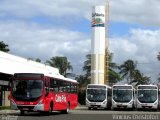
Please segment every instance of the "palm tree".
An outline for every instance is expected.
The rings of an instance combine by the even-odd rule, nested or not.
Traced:
[[[41,59],[40,58],[36,58],[35,61],[41,63]]]
[[[122,80],[120,76],[115,70],[119,68],[118,67],[116,63],[112,62],[113,58],[113,53],[110,53],[109,56],[109,83],[112,84],[117,82],[121,80]]]
[[[46,64],[47,62],[50,66],[58,68],[60,73],[61,74],[65,76],[71,73],[67,73],[67,70],[69,70],[73,71],[73,68],[70,62],[68,62],[67,57],[63,57],[55,56],[57,57],[52,57],[51,59],[46,61]]]
[[[120,72],[118,73],[122,74],[122,78],[125,78],[126,76],[128,83],[132,82],[132,81],[134,77],[135,70],[137,65],[137,63],[132,60],[128,60],[123,63],[125,64],[123,64],[118,68],[120,68]]]
[[[157,56],[157,58],[160,62],[160,51]]]
[[[84,62],[83,71],[87,72],[86,73],[85,75],[86,77],[86,78],[90,79],[91,77],[91,54],[87,54],[86,56],[87,60]]]
[[[160,61],[160,51],[157,56],[158,61]],[[157,78],[158,82],[159,84],[160,82],[160,77]]]
[[[137,83],[134,85],[138,86],[136,85],[143,84],[148,84],[150,80],[150,77],[146,76],[137,69],[135,69],[133,73],[133,80],[129,83]]]
[[[121,80],[120,76],[115,70],[119,67],[115,64],[117,63],[112,62],[113,58],[113,53],[110,53],[109,56],[109,83],[115,83]],[[84,62],[83,71],[86,71],[86,75],[85,73],[86,79],[90,80],[91,76],[91,54],[87,54],[86,56],[87,60]]]
[[[138,84],[148,84],[150,81],[150,77],[146,76],[142,74],[142,75],[139,81],[138,80]]]
[[[0,50],[5,52],[9,52],[10,51],[8,47],[10,47],[2,41],[0,41]]]

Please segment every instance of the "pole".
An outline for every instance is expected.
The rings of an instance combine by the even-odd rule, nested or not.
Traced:
[[[109,84],[109,0],[106,0],[106,4],[105,13],[106,11],[105,17],[106,27],[105,25],[106,29],[106,37],[105,40],[106,38],[105,43],[105,79],[104,83],[107,84]]]

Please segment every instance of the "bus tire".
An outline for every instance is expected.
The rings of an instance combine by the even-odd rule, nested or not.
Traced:
[[[51,102],[49,109],[49,110],[44,112],[44,115],[48,116],[52,113],[53,109],[53,104]]]
[[[88,110],[91,110],[91,107],[88,107]]]
[[[20,115],[23,116],[25,111],[24,110],[20,110]]]
[[[70,104],[68,102],[67,107],[67,109],[66,110],[62,110],[61,113],[64,114],[68,114],[70,110]]]

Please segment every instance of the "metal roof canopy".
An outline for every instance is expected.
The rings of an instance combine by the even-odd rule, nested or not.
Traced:
[[[3,73],[13,75],[15,73],[43,73],[44,75],[48,75],[53,77],[55,76],[59,77],[63,77],[64,76],[60,75],[59,70],[60,69],[56,68],[40,63],[20,57],[13,55],[0,51],[0,73]]]

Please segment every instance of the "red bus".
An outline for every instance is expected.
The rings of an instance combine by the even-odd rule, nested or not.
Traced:
[[[49,115],[52,111],[60,111],[67,114],[70,110],[74,109],[78,104],[78,100],[77,87],[78,84],[76,80],[71,80],[73,79],[66,78],[60,75],[56,76],[52,76],[36,73],[15,73],[12,78],[11,83],[11,92],[10,96],[11,104],[11,108],[16,110],[20,110],[22,116],[26,111],[39,111],[45,113]]]

